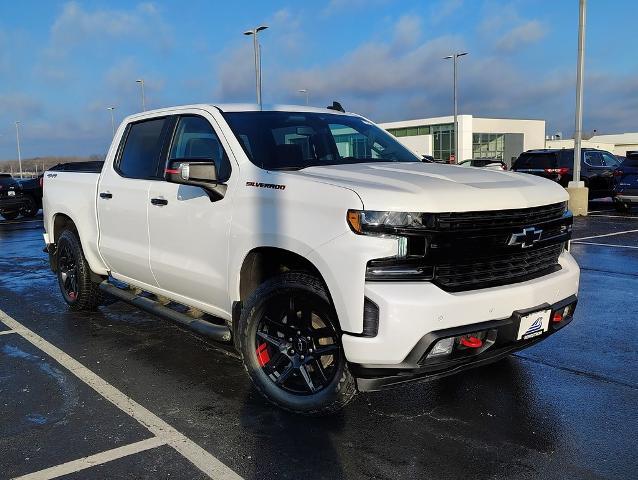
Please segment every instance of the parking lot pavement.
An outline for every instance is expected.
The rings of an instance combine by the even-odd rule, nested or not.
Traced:
[[[253,391],[239,362],[209,341],[117,301],[91,314],[73,314],[65,308],[43,252],[40,225],[0,225],[0,309],[26,330],[14,334],[0,321],[0,478],[24,474],[66,464],[66,478],[208,478],[196,463],[216,464],[227,477],[235,473],[245,478],[277,478],[633,478],[638,467],[638,374],[637,370],[638,305],[635,301],[638,279],[638,216],[618,214],[603,203],[588,218],[576,218],[572,251],[583,268],[577,313],[571,325],[547,340],[498,363],[450,377],[389,391],[362,395],[336,416],[320,419],[300,417],[270,407]],[[162,435],[171,428],[207,456],[193,456],[192,450],[179,451]],[[74,472],[87,454],[97,466]],[[98,386],[87,385],[87,374]],[[165,428],[153,431],[153,421]],[[140,408],[149,412],[140,421]]]

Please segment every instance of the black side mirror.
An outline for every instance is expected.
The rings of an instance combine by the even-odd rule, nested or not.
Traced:
[[[196,186],[203,188],[209,195],[212,200],[223,198],[227,187],[218,180],[218,174],[215,162],[195,162],[175,160],[170,162],[169,166],[166,170],[166,181],[173,183]]]

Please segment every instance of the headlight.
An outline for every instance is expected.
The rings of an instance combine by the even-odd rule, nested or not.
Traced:
[[[347,221],[351,229],[357,234],[372,235],[397,235],[421,232],[434,227],[434,216],[426,213],[359,210],[348,210],[347,215]]]

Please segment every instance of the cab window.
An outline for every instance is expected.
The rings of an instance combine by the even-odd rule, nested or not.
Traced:
[[[131,124],[128,128],[126,140],[119,159],[117,163],[117,171],[124,177],[136,179],[150,179],[157,178],[157,168],[162,148],[164,135],[163,134],[167,118],[154,118],[156,119],[142,121]]]
[[[228,157],[218,137],[209,122],[202,117],[196,116],[181,116],[178,122],[173,142],[170,150],[169,159],[172,161],[177,160],[181,160],[209,162],[213,161],[216,165],[219,180],[223,182],[229,179],[231,169]]]

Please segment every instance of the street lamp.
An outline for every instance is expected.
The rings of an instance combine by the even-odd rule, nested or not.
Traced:
[[[23,176],[21,160],[21,148],[20,143],[19,126],[21,122],[19,121],[15,121],[16,132],[17,150],[19,166],[20,177],[22,180]]]
[[[298,92],[302,94],[305,94],[306,106],[310,105],[309,104],[309,91],[306,89],[299,89]]]
[[[140,84],[141,88],[142,109],[142,111],[146,111],[145,93],[144,84],[144,80],[142,79],[137,79],[136,82]]]
[[[114,111],[116,107],[110,106],[112,107],[106,107],[108,108],[106,109],[110,111],[111,118],[112,130],[113,137],[115,136],[115,132],[114,115]]]
[[[254,61],[255,65],[256,87],[256,92],[257,102],[261,110],[262,101],[261,78],[261,61],[260,48],[258,42],[258,32],[270,28],[264,24],[253,29],[245,31],[244,34],[248,36],[253,35]]]
[[[585,36],[586,20],[586,0],[579,0],[579,7],[578,51],[577,64],[576,95],[574,147],[573,180],[568,183],[568,191],[570,195],[569,209],[576,215],[587,215],[588,211],[588,191],[584,184],[580,178],[581,162],[582,129],[584,77]]]
[[[459,155],[458,124],[457,116],[458,114],[457,87],[457,59],[468,54],[468,52],[463,52],[461,53],[455,53],[442,58],[447,59],[453,59],[453,85],[454,107],[454,125],[455,147],[455,162],[459,164]]]

